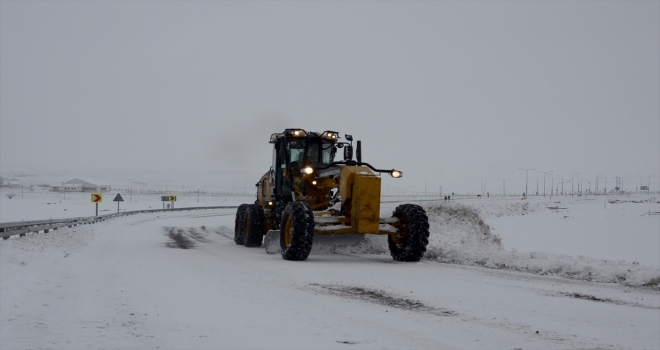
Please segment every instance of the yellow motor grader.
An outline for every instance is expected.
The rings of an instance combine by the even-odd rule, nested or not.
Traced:
[[[419,261],[425,253],[429,235],[428,219],[423,207],[412,204],[402,204],[395,209],[391,217],[380,217],[381,178],[379,174],[386,173],[397,179],[403,175],[401,171],[377,169],[361,160],[361,141],[357,141],[355,151],[357,160],[353,160],[353,139],[351,135],[345,135],[346,142],[341,142],[339,133],[334,131],[308,132],[302,129],[287,129],[282,133],[271,134],[270,143],[274,145],[272,167],[257,183],[257,199],[254,204],[243,204],[238,207],[235,222],[235,243],[248,247],[260,247],[265,243],[267,252],[278,241],[280,254],[287,260],[304,260],[308,258],[314,242],[329,237],[361,236],[366,234],[387,235],[391,256],[398,261]],[[343,160],[334,160],[338,149],[343,149]]]

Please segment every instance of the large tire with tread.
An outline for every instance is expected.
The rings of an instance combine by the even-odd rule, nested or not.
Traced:
[[[392,215],[399,219],[401,225],[395,234],[388,236],[388,241],[390,253],[394,260],[405,262],[417,262],[423,257],[428,244],[429,232],[429,227],[428,218],[425,211],[421,206],[412,204],[404,204],[397,207]]]
[[[279,230],[282,216],[282,213],[286,206],[286,203],[279,201],[277,201],[274,206],[273,209],[273,229],[275,230]]]
[[[244,226],[246,211],[249,204],[241,204],[238,208],[236,213],[235,222],[235,235],[234,240],[236,244],[240,245],[244,245],[244,238],[245,238],[243,225]]]
[[[265,221],[264,208],[257,204],[252,204],[247,207],[243,226],[244,234],[244,245],[247,247],[261,247],[263,241]]]
[[[280,235],[281,255],[286,260],[300,261],[307,259],[311,251],[314,239],[314,219],[313,212],[310,206],[303,202],[292,202],[287,205],[282,213],[282,217],[280,225]]]

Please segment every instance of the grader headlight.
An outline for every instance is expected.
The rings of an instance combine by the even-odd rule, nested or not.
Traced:
[[[394,178],[401,178],[402,176],[402,172],[397,170],[391,170],[393,171],[389,174]]]
[[[301,129],[286,129],[284,134],[288,137],[307,137],[307,133],[305,130]]]
[[[303,168],[303,172],[308,175],[312,174],[314,171],[312,167],[306,166],[308,167]]]
[[[335,141],[339,139],[339,133],[334,131],[327,130],[322,133],[321,137],[328,140]]]

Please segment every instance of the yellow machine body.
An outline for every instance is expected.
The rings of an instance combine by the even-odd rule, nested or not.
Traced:
[[[268,172],[262,176],[257,184],[257,201],[253,204],[243,204],[237,207],[234,242],[249,247],[265,246],[267,253],[281,253],[284,259],[298,261],[307,259],[314,244],[320,244],[334,247],[354,245],[364,241],[364,234],[388,235],[388,244],[392,257],[398,261],[418,261],[423,257],[428,241],[428,219],[423,208],[414,204],[403,204],[398,206],[390,217],[380,218],[381,192],[381,174],[388,174],[395,178],[400,178],[403,172],[393,169],[379,169],[361,160],[361,141],[357,139],[356,160],[353,160],[353,136],[345,135],[347,142],[340,142],[339,133],[328,130],[321,133],[290,128],[281,133],[272,134],[269,142],[273,145],[273,162]],[[343,160],[335,160],[336,152],[343,147]],[[412,221],[419,224],[409,225]]]
[[[363,234],[392,234],[393,228],[386,227],[392,222],[380,219],[381,178],[365,166],[345,166],[341,167],[340,175],[334,178],[316,178],[313,174],[300,176],[294,180],[297,186],[293,188],[297,201],[304,201],[314,209],[325,206],[329,203],[328,194],[334,189],[338,189],[338,194],[341,199],[341,210],[315,211],[315,234],[346,234],[350,233]],[[272,207],[269,202],[273,192],[272,178],[267,173],[258,181],[257,202],[264,207],[268,217]],[[300,184],[305,184],[305,194],[300,188]],[[272,223],[267,220],[266,225],[272,227]]]

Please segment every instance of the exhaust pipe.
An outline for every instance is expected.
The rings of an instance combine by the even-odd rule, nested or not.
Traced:
[[[357,162],[360,163],[362,162],[361,151],[361,141],[359,140],[357,141],[356,156]]]

